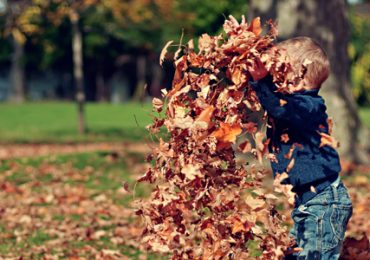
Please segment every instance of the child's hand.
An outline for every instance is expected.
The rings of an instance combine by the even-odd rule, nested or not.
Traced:
[[[259,58],[256,58],[255,62],[250,67],[249,65],[248,70],[254,81],[260,80],[266,76],[267,76],[268,72],[265,66]]]

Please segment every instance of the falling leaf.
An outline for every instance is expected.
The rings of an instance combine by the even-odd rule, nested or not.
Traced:
[[[252,32],[257,36],[259,36],[261,34],[262,30],[261,26],[260,17],[257,17],[253,19],[248,29],[248,30]]]
[[[131,192],[129,187],[129,183],[128,182],[124,182],[123,181],[122,186],[126,192]]]
[[[236,125],[231,125],[226,123],[220,122],[220,127],[211,134],[211,136],[213,136],[217,138],[217,140],[218,140],[225,143],[235,143],[236,139],[236,138],[242,131],[241,127],[239,125],[235,124]]]
[[[323,147],[323,146],[327,145],[333,148],[338,148],[339,146],[339,142],[333,137],[325,133],[319,133],[321,136],[321,142],[319,147]]]
[[[284,158],[289,159],[291,159],[294,151],[296,147],[296,146],[294,143],[290,148],[287,154],[284,155]]]
[[[246,141],[242,143],[241,143],[238,148],[239,148],[240,151],[244,153],[248,153],[251,152],[252,148],[252,146],[250,142]]]
[[[202,177],[202,173],[201,173],[199,165],[186,164],[182,169],[181,172],[185,174],[186,178],[188,178],[190,180],[194,180],[196,176],[201,177]]]
[[[163,101],[157,98],[153,98],[152,103],[153,106],[157,112],[161,112],[162,110],[163,105]]]
[[[211,106],[207,106],[199,115],[196,120],[197,121],[202,121],[207,123],[207,125],[209,124],[214,110],[215,110],[214,106],[210,105]]]
[[[160,54],[159,62],[162,67],[163,63],[163,62],[167,53],[167,50],[169,46],[173,43],[173,40],[169,41],[168,41],[163,48]]]
[[[286,170],[286,172],[290,172],[293,167],[295,163],[295,159],[293,157],[288,164]]]
[[[265,133],[260,131],[253,114],[262,108],[256,93],[249,83],[248,65],[262,59],[280,93],[289,93],[293,82],[303,79],[304,72],[291,78],[292,67],[272,42],[277,35],[276,25],[269,21],[270,31],[263,35],[260,18],[253,19],[248,25],[244,16],[240,22],[232,17],[223,24],[225,35],[211,36],[204,33],[198,40],[198,51],[194,50],[193,42],[189,41],[174,63],[175,69],[171,90],[167,93],[162,91],[165,105],[156,100],[153,104],[154,109],[165,109],[164,117],[155,119],[148,128],[153,135],[158,135],[161,126],[167,130],[167,139],[165,143],[159,136],[159,145],[154,149],[150,158],[151,166],[139,180],[151,182],[154,187],[149,199],[138,203],[137,215],[142,217],[145,223],[145,231],[142,236],[142,245],[151,250],[170,254],[175,259],[186,258],[191,259],[226,258],[232,255],[236,259],[247,259],[251,258],[245,247],[246,242],[254,240],[262,249],[266,259],[280,259],[291,244],[287,230],[282,223],[285,218],[273,210],[274,204],[279,202],[279,197],[261,187],[262,180],[266,173],[259,170],[255,163],[256,159],[261,163],[264,157],[276,162],[276,155],[267,151],[270,140],[265,138]],[[294,202],[294,194],[291,190],[291,185],[280,184],[273,189],[288,196],[288,203]],[[251,159],[250,165],[241,165],[236,153],[235,148]],[[233,145],[244,129],[247,138],[235,147]],[[294,149],[298,145],[293,145],[290,154],[285,155],[291,159]],[[282,136],[282,140],[289,142],[288,136]],[[291,160],[287,172],[293,165],[295,160]],[[281,105],[286,105],[282,99]],[[256,223],[262,223],[263,227]]]
[[[249,122],[244,124],[243,123],[243,127],[248,133],[252,134],[256,132],[257,132],[257,124],[253,122]]]
[[[261,208],[265,205],[265,201],[263,199],[253,198],[252,196],[248,196],[245,201],[248,206],[252,208],[252,210],[257,210],[255,209]]]
[[[279,100],[280,106],[285,106],[283,105],[287,104],[287,101],[283,99],[281,99]]]
[[[289,141],[289,137],[288,134],[282,134],[281,137],[281,141],[285,143],[287,143]]]

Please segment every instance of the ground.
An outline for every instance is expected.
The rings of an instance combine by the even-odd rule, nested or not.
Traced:
[[[27,109],[19,107],[22,112],[17,114],[5,105],[0,105],[2,110],[13,115],[0,115],[0,141],[4,144],[0,145],[0,259],[42,259],[167,259],[141,250],[137,239],[141,231],[140,222],[133,213],[131,202],[135,198],[147,196],[151,187],[146,184],[135,185],[135,179],[144,173],[149,165],[144,162],[144,157],[153,143],[149,140],[143,141],[144,130],[136,131],[136,120],[142,123],[142,128],[151,119],[147,114],[139,112],[141,108],[150,109],[148,105],[111,106],[105,104],[104,111],[100,111],[98,106],[91,105],[88,123],[95,128],[86,138],[74,134],[74,121],[64,114],[73,113],[73,104],[63,104],[59,106],[46,103],[47,109],[40,109],[40,105]],[[364,233],[370,235],[369,211],[368,207],[370,183],[370,169],[364,166],[354,168],[352,174],[343,176],[344,183],[348,186],[354,205],[354,213],[348,226],[347,235],[360,239]],[[41,111],[46,116],[52,112],[47,123],[42,118],[30,120],[36,110]],[[128,181],[130,188],[135,188],[133,194],[122,189],[122,183]],[[138,119],[120,113],[123,108],[128,113],[138,113]],[[370,110],[362,115],[369,118]],[[95,139],[93,133],[99,133],[100,137]],[[288,216],[288,210],[283,211],[284,206],[279,208]],[[117,133],[108,129],[121,129]],[[58,132],[59,127],[64,127],[63,131]],[[130,132],[135,129],[135,133]]]

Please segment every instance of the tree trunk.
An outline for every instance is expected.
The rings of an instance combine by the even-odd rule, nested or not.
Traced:
[[[99,69],[98,71],[95,78],[96,82],[96,90],[97,88],[96,95],[96,100],[100,102],[105,102],[109,100],[109,91],[107,86],[105,83],[104,77],[101,71]]]
[[[25,83],[24,78],[25,80],[24,71],[24,66],[22,60],[24,53],[24,44],[20,42],[18,42],[13,36],[12,38],[13,48],[13,52],[11,61],[11,73],[10,71],[11,79],[11,95],[10,99],[14,102],[18,103],[22,103],[25,99]]]
[[[143,102],[144,101],[146,89],[145,90],[146,84],[146,79],[145,81],[146,71],[146,57],[143,55],[139,55],[137,58],[137,70],[136,68],[137,74],[137,86],[136,86],[133,98],[133,100],[139,101]]]
[[[70,16],[72,27],[72,36],[73,66],[74,77],[76,86],[76,97],[78,113],[78,132],[83,135],[86,131],[85,118],[85,111],[84,107],[85,101],[84,85],[83,66],[82,40],[82,34],[79,25],[79,16],[76,12],[72,12]]]
[[[262,20],[272,19],[278,21],[279,36],[281,40],[298,36],[308,36],[313,38],[319,42],[326,51],[329,57],[331,66],[331,73],[328,80],[324,84],[320,92],[325,99],[328,109],[328,114],[333,118],[334,124],[333,134],[340,142],[339,152],[342,158],[349,162],[362,163],[368,163],[367,153],[370,147],[369,140],[369,131],[362,123],[358,114],[357,106],[350,90],[350,65],[347,49],[350,35],[350,31],[348,18],[346,0],[340,0],[310,1],[300,0],[274,0],[264,1],[252,0],[250,3],[250,18],[260,16]]]

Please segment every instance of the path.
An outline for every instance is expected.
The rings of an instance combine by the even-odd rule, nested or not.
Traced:
[[[6,159],[26,157],[34,157],[51,155],[56,154],[66,154],[79,153],[99,151],[126,151],[138,153],[147,153],[150,151],[150,147],[145,143],[120,142],[112,143],[106,142],[101,143],[86,143],[64,144],[6,144],[0,145],[0,159]]]

